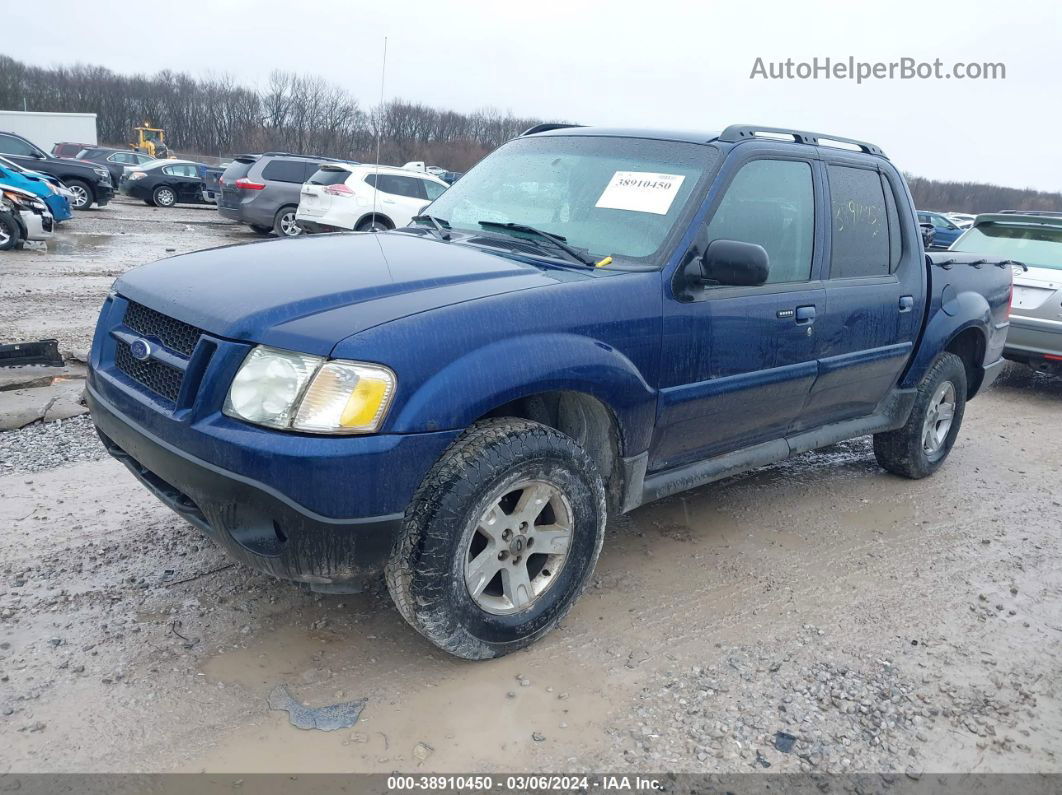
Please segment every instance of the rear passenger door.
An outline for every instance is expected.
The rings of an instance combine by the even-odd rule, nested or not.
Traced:
[[[794,431],[872,414],[897,381],[910,356],[920,320],[923,268],[917,255],[918,245],[903,233],[897,206],[907,207],[906,195],[871,158],[857,160],[825,155],[822,163],[831,209],[830,235],[827,248],[826,309],[816,329],[820,373]]]
[[[396,227],[409,225],[413,216],[418,214],[429,202],[423,186],[424,180],[414,177],[391,174],[379,174],[378,179],[378,186],[381,210],[389,217]]]

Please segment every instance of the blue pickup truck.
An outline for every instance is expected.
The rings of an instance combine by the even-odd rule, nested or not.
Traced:
[[[91,355],[88,398],[102,441],[154,494],[246,565],[327,592],[349,592],[382,573],[402,617],[437,646],[460,657],[480,660],[520,649],[552,629],[573,603],[594,569],[610,515],[814,448],[873,433],[876,459],[889,472],[915,479],[934,473],[953,447],[967,401],[990,383],[1002,365],[1012,283],[1011,267],[971,255],[925,255],[909,190],[900,173],[875,145],[799,131],[741,126],[699,134],[542,125],[501,146],[404,228],[382,233],[346,233],[232,246],[174,257],[134,269],[117,279],[101,311]]]

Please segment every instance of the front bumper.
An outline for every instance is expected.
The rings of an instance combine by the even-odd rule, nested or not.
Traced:
[[[102,207],[109,203],[115,194],[115,189],[109,180],[107,183],[98,182],[94,185],[95,201],[98,207]]]
[[[231,557],[262,572],[281,578],[308,583],[322,590],[356,591],[382,571],[402,522],[403,513],[352,519],[333,519],[308,510],[266,485],[226,470],[180,450],[142,428],[103,399],[91,386],[87,391],[87,399],[96,428],[108,452],[124,464],[156,497],[224,548]]]
[[[39,213],[32,210],[20,210],[20,217],[26,232],[26,240],[33,241],[39,241],[46,240],[52,237],[54,230],[54,222],[51,213]]]
[[[123,195],[142,200],[147,200],[151,199],[151,191],[142,187],[141,180],[133,181],[124,178],[119,185],[119,192]]]

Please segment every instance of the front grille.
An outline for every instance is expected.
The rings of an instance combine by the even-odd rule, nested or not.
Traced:
[[[123,321],[125,325],[144,336],[157,338],[168,348],[186,357],[190,357],[201,334],[201,330],[191,325],[169,317],[136,302],[129,302]]]
[[[154,359],[139,361],[132,356],[129,345],[121,341],[116,341],[115,364],[119,370],[141,385],[176,404],[183,378],[182,371]]]

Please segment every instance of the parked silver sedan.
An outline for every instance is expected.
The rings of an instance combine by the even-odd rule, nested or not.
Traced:
[[[981,254],[992,257],[1003,257],[1024,263],[1029,269],[1014,268],[1014,288],[1009,329],[1004,357],[1056,375],[1062,375],[1062,213],[1005,212],[978,216],[972,228],[968,230],[950,247],[951,251]]]

